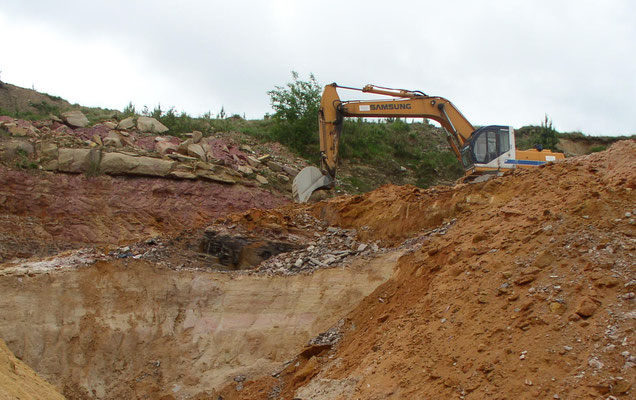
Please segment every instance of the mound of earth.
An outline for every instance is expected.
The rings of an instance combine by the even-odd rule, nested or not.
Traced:
[[[275,374],[230,384],[219,394],[224,399],[387,399],[422,398],[527,399],[633,398],[636,371],[636,313],[634,309],[636,276],[636,141],[621,141],[602,153],[568,160],[531,170],[520,170],[488,182],[449,189],[422,190],[410,187],[385,187],[363,196],[346,197],[312,206],[313,212],[335,223],[356,227],[364,237],[394,242],[404,238],[421,243],[399,259],[396,274],[357,305],[337,328],[342,338],[326,345],[310,345]],[[429,227],[451,217],[453,222],[443,231],[431,234]]]

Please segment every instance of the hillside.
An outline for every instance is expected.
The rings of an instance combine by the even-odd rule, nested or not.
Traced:
[[[103,140],[107,134],[122,135],[117,124],[128,117],[153,117],[168,129],[164,133],[174,144],[188,138],[184,135],[199,130],[204,138],[213,137],[225,141],[228,145],[238,147],[246,145],[258,156],[273,155],[278,163],[297,170],[306,165],[317,165],[319,153],[317,135],[312,132],[307,132],[310,144],[301,150],[276,143],[280,133],[275,121],[268,118],[261,120],[245,120],[238,115],[226,116],[222,111],[216,118],[209,114],[199,117],[192,117],[184,112],[156,107],[152,110],[144,109],[141,113],[130,103],[124,111],[90,108],[70,104],[61,98],[4,83],[0,84],[0,115],[26,120],[22,125],[32,124],[36,130],[47,127],[55,123],[65,124],[59,117],[70,110],[80,111],[87,117],[89,124],[83,128],[92,127]],[[462,171],[446,141],[446,135],[441,129],[426,122],[408,122],[398,119],[376,122],[347,119],[341,141],[341,154],[337,180],[337,193],[363,193],[388,183],[397,184],[411,184],[421,187],[427,187],[439,184],[451,184],[462,175]],[[592,137],[577,133],[557,133],[558,143],[555,149],[565,152],[567,157],[587,154],[604,149],[623,137]],[[517,129],[518,148],[529,148],[534,146],[534,132],[541,127],[529,126]],[[86,133],[84,129],[78,132],[85,146],[94,139],[92,131]],[[130,148],[124,143],[125,151],[138,152],[138,149]],[[285,182],[274,182],[275,187],[285,186]],[[48,135],[47,140],[58,140]]]

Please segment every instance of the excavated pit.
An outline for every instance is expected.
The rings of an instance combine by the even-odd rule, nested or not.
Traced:
[[[255,196],[245,188],[229,188],[218,185],[151,179],[97,178],[0,170],[8,183],[2,190],[5,223],[0,230],[1,236],[12,239],[1,246],[3,261],[0,265],[0,335],[11,351],[70,399],[171,398],[177,399],[209,396],[236,377],[256,376],[264,371],[274,372],[314,338],[334,337],[330,330],[353,306],[391,276],[403,250],[384,251],[372,257],[371,247],[361,252],[353,231],[331,227],[295,206],[284,208],[285,217],[262,209],[283,202],[265,192]],[[329,265],[310,261],[319,251],[340,252]],[[282,262],[284,272],[271,270]],[[225,215],[254,207],[250,212]],[[59,196],[70,199],[61,203]],[[300,257],[306,262],[297,266]]]
[[[325,269],[309,275],[281,276],[277,277],[192,270],[176,270],[159,268],[154,264],[132,258],[100,261],[90,260],[91,255],[86,255],[85,264],[68,265],[68,260],[37,267],[31,264],[4,269],[0,274],[0,307],[3,311],[0,323],[0,335],[17,356],[62,390],[67,398],[155,398],[165,395],[182,398],[212,391],[238,375],[253,376],[264,371],[273,371],[290,358],[313,337],[329,328],[356,303],[391,276],[400,253],[395,251],[371,262],[358,262],[343,268]]]

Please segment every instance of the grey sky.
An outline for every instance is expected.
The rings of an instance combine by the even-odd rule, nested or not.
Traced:
[[[215,115],[223,105],[226,111],[258,119],[271,110],[267,91],[290,80],[290,70],[297,70],[305,79],[311,71],[323,85],[331,82],[360,87],[368,83],[418,90],[450,99],[473,124],[538,125],[546,112],[560,131],[579,130],[587,134],[636,134],[636,73],[634,48],[636,41],[636,2],[627,0],[443,1],[303,1],[281,0],[172,1],[0,0],[0,67],[2,80],[64,97],[71,102],[122,109],[130,100],[139,107],[170,106],[197,115],[209,110]]]

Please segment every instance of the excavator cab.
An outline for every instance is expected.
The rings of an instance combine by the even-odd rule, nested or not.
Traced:
[[[510,127],[504,126],[493,125],[479,128],[471,134],[470,139],[465,146],[461,149],[462,161],[465,171],[473,168],[477,171],[484,171],[514,168],[514,165],[506,161],[515,158],[515,145],[514,130]]]

